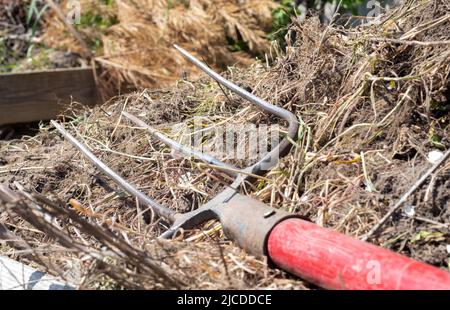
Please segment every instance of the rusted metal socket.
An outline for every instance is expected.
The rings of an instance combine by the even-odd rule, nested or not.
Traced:
[[[223,229],[226,236],[237,243],[241,247],[250,254],[259,257],[267,256],[267,241],[271,231],[277,224],[284,220],[291,218],[299,218],[299,216],[285,211],[274,209],[259,201],[250,197],[239,194],[235,194],[227,203],[213,209],[222,224]]]

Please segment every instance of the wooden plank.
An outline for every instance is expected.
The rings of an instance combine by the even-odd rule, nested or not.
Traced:
[[[28,266],[4,256],[0,256],[0,290],[73,290],[74,288],[66,284],[62,281]]]
[[[0,125],[52,119],[62,112],[72,102],[78,102],[85,105],[91,106],[100,102],[98,91],[96,87],[94,76],[92,68],[72,68],[70,69],[59,69],[48,71],[40,71],[0,75]]]

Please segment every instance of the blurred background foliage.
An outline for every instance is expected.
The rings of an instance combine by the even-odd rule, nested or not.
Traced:
[[[59,21],[47,17],[51,15],[45,0],[0,0],[0,72],[8,72],[16,70],[22,70],[24,59],[27,63],[25,68],[39,69],[39,67],[48,67],[49,63],[48,56],[51,49],[70,51],[55,44],[50,44],[41,38],[46,32],[48,37],[54,36],[56,41],[65,41],[65,37],[61,39],[53,34],[58,31],[63,33],[64,25],[55,25]],[[266,28],[259,23],[249,22],[252,31],[257,31],[256,27],[260,28],[262,40],[256,45],[264,45],[264,41],[277,41],[279,45],[283,47],[287,30],[292,18],[303,18],[308,15],[319,15],[322,22],[329,22],[334,11],[340,2],[340,16],[356,15],[366,15],[369,0],[306,0],[274,0],[257,3],[261,6],[265,6],[267,11],[272,13],[271,27]],[[102,54],[104,47],[102,38],[111,28],[119,23],[117,4],[118,0],[80,0],[82,7],[80,22],[74,26],[82,33],[97,56]],[[243,31],[239,27],[238,23],[245,24],[245,20],[258,16],[259,12],[253,12],[243,19],[236,19],[237,35],[232,37],[227,32],[224,44],[230,52],[241,52],[253,56],[261,56],[266,51],[256,51],[242,35]],[[196,1],[184,0],[167,0],[165,15],[169,15],[169,11],[178,12],[185,10],[191,10],[190,5]],[[219,15],[227,13],[227,7],[222,7],[221,12],[215,12]],[[67,1],[57,1],[62,8],[66,8]],[[396,0],[380,0],[382,6]],[[152,15],[150,10],[146,15]],[[56,31],[49,31],[53,27]]]

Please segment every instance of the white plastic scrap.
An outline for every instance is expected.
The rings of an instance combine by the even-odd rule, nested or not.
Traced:
[[[415,206],[407,204],[403,209],[403,212],[409,217],[413,217],[415,214]]]
[[[28,266],[4,256],[0,256],[0,290],[72,290],[72,287],[61,280],[46,274]]]
[[[441,159],[444,155],[444,153],[440,151],[436,150],[432,150],[434,151],[429,152],[427,156],[428,161],[433,164],[434,164]]]

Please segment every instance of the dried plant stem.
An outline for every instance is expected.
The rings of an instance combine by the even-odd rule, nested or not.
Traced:
[[[388,38],[371,38],[368,40],[376,42],[383,42],[396,43],[406,45],[410,45],[423,46],[427,47],[437,45],[450,45],[450,40],[436,41],[421,41],[413,40],[409,41],[405,40]]]

